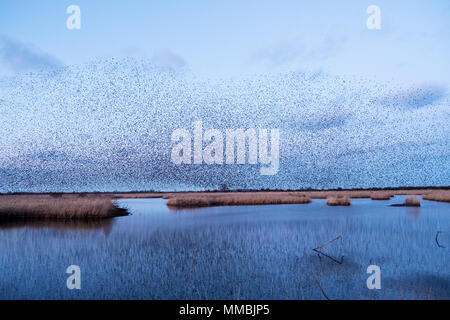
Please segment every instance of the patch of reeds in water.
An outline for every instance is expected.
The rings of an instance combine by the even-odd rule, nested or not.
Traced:
[[[0,196],[0,219],[54,219],[61,220],[84,219],[100,219],[126,215],[129,213],[125,210],[118,207],[111,199],[103,197],[80,197],[70,196],[54,197],[47,195],[7,195],[5,196]]]
[[[351,203],[350,198],[346,195],[328,195],[326,203],[330,206],[349,206]]]
[[[418,197],[414,195],[411,196],[408,196],[405,200],[403,204],[392,204],[389,206],[396,207],[420,207],[420,201]]]
[[[305,204],[311,202],[310,197],[300,194],[273,192],[264,192],[260,193],[242,193],[198,194],[193,193],[186,195],[177,195],[170,198],[167,203],[167,206],[177,208],[193,208],[200,207],[223,206],[255,205],[291,204]]]

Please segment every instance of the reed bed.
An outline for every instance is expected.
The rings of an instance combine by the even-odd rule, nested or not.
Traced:
[[[392,196],[392,194],[391,193],[383,192],[372,192],[370,195],[371,200],[390,200]]]
[[[409,196],[405,199],[404,203],[400,204],[392,204],[389,206],[394,207],[420,207],[421,205],[419,198],[416,197],[418,196],[412,195],[410,196]]]
[[[356,191],[350,191],[345,193],[351,198],[359,199],[360,198],[370,198],[370,192]]]
[[[183,198],[216,197],[234,197],[241,198],[249,195],[253,197],[256,195],[259,197],[273,197],[277,199],[285,195],[294,196],[303,196],[312,199],[326,199],[331,196],[345,196],[351,199],[358,199],[365,198],[375,200],[390,200],[393,196],[400,195],[423,195],[423,199],[435,201],[450,202],[450,190],[434,189],[416,189],[414,190],[377,190],[373,191],[361,190],[307,191],[270,191],[232,192],[206,192],[156,193],[149,192],[143,193],[112,193],[106,195],[115,198],[160,198],[165,199],[178,198]]]
[[[326,199],[332,205],[341,205],[339,203],[343,203],[342,205],[351,205],[347,204],[353,198],[369,198],[373,200],[389,200],[396,195],[407,195],[411,196],[424,195],[422,199],[438,201],[450,202],[450,190],[434,189],[426,189],[404,190],[399,189],[397,190],[377,190],[373,191],[361,190],[344,190],[322,191],[284,191],[236,192],[197,192],[175,193],[166,193],[162,195],[162,199],[169,199],[167,205],[171,207],[199,207],[229,205],[255,205],[274,204],[309,203],[311,199]]]
[[[445,202],[450,203],[450,190],[437,190],[437,191],[429,193],[424,194],[422,197],[424,200],[428,200],[441,202]]]
[[[262,193],[237,193],[201,194],[177,195],[170,198],[167,203],[167,206],[177,208],[191,208],[200,207],[223,206],[256,205],[290,204],[305,204],[311,202],[311,200],[309,196],[290,193],[283,193],[279,192],[275,193],[267,192]]]
[[[55,219],[59,220],[92,219],[100,219],[118,216],[127,215],[127,210],[119,208],[111,199],[104,197],[84,197],[66,196],[56,197],[48,195],[12,195],[10,196],[0,196],[0,219]]]
[[[286,204],[303,204],[311,202],[311,199],[327,199],[327,205],[350,205],[350,198],[369,198],[375,200],[388,200],[395,195],[423,195],[423,200],[450,202],[450,190],[442,189],[416,189],[414,190],[347,190],[313,191],[261,191],[239,192],[184,192],[180,193],[152,192],[137,192],[117,193],[113,192],[103,193],[98,192],[88,193],[63,193],[8,195],[0,195],[0,219],[5,218],[66,219],[95,219],[126,215],[126,210],[118,208],[112,199],[133,198],[162,198],[168,200],[167,205],[173,209],[218,206],[259,205]]]
[[[417,207],[421,205],[420,202],[419,198],[417,196],[413,195],[414,196],[408,196],[405,200],[404,205],[407,206],[415,206]]]
[[[327,201],[326,202],[328,206],[350,206],[351,202],[349,197],[346,195],[331,195],[327,197]]]

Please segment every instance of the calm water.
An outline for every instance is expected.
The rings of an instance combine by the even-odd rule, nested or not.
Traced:
[[[421,208],[387,207],[389,203],[403,203],[403,197],[396,197],[388,201],[374,201],[367,199],[352,199],[351,207],[327,207],[324,200],[313,200],[311,204],[237,207],[222,207],[174,211],[168,210],[163,199],[125,199],[117,201],[120,205],[129,209],[132,215],[94,223],[0,223],[0,299],[256,299],[325,299],[316,282],[318,281],[329,299],[450,299],[450,204],[424,201]],[[81,269],[82,290],[68,290],[66,286],[66,267],[77,264]],[[366,284],[368,266],[374,264],[381,267],[381,290],[368,290]],[[339,264],[324,256],[320,258],[312,249],[338,236],[342,237],[322,249],[329,255],[338,259],[343,255],[343,263]],[[446,248],[439,248],[435,241],[436,231],[442,231],[437,241]]]

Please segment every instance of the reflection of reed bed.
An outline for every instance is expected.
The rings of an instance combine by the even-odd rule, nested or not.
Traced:
[[[109,234],[112,229],[114,219],[105,219],[63,220],[45,219],[21,218],[16,218],[12,219],[0,219],[0,230],[17,229],[23,228],[32,229],[38,229],[49,228],[55,230],[59,230],[63,231],[68,230],[84,230],[88,231],[95,230],[103,230],[105,234]]]
[[[126,209],[119,208],[111,199],[104,197],[77,197],[72,195],[56,197],[53,195],[8,195],[4,196],[0,196],[0,219],[55,219],[59,220],[90,219],[101,219],[119,216],[127,215],[128,213]]]
[[[308,196],[290,193],[279,193],[263,192],[261,193],[237,193],[205,194],[201,194],[197,195],[193,194],[185,195],[177,195],[170,198],[167,203],[168,207],[188,208],[218,206],[258,205],[287,204],[303,204],[308,203],[311,201]]]

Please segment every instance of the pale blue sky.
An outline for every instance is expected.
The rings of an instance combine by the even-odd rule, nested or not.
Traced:
[[[0,0],[0,35],[24,45],[31,50],[47,53],[65,65],[79,64],[96,58],[119,57],[130,55],[149,58],[160,57],[182,61],[195,73],[216,76],[238,75],[245,73],[276,72],[297,69],[318,69],[335,74],[353,74],[371,78],[394,79],[401,81],[449,83],[450,61],[449,57],[450,41],[450,2],[445,0],[423,1],[391,1],[369,0],[341,1],[302,1],[296,0],[274,1],[139,1],[74,0],[66,1],[42,1]],[[66,8],[72,4],[80,5],[82,15],[82,29],[75,31],[66,30]],[[381,7],[382,29],[378,31],[366,29],[367,8],[371,3]],[[2,61],[1,75],[11,73],[8,62]]]

